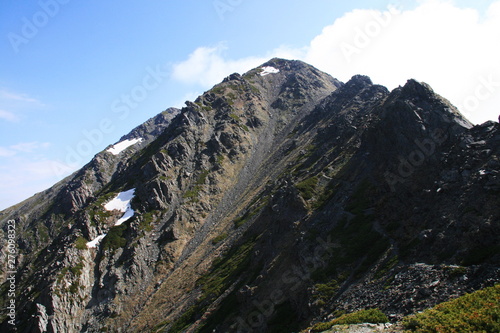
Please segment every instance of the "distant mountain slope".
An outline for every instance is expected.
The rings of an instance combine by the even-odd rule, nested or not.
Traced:
[[[18,256],[16,283],[19,291],[16,298],[17,324],[20,332],[296,332],[337,313],[378,306],[392,321],[466,292],[490,286],[499,281],[500,125],[491,122],[474,127],[446,100],[435,93],[428,85],[412,80],[391,92],[359,74],[345,84],[303,62],[274,59],[242,75],[234,73],[182,109],[158,115],[122,138],[114,150],[101,152],[86,166],[66,180],[20,204],[1,212],[2,241],[6,243],[9,220],[16,220]],[[3,271],[3,296],[8,294],[7,270]],[[2,329],[11,329],[5,312]],[[8,258],[3,252],[4,268]]]

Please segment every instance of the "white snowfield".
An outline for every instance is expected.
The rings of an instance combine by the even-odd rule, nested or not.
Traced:
[[[134,198],[135,194],[135,188],[124,192],[120,192],[117,196],[103,206],[108,211],[112,211],[117,210],[124,213],[121,218],[116,221],[114,225],[118,226],[125,222],[133,216],[135,212],[131,207],[130,201]],[[93,240],[87,243],[86,242],[87,248],[95,248],[106,235],[107,234],[103,234],[98,236]]]
[[[142,141],[144,140],[141,138],[136,138],[134,139],[129,139],[119,142],[108,149],[106,150],[114,155],[117,155],[123,151],[127,148],[133,145]]]
[[[103,234],[98,236],[93,240],[91,241],[86,243],[87,248],[96,248],[96,247],[100,242],[106,235],[107,234]]]
[[[260,74],[261,76],[265,76],[269,74],[274,74],[279,73],[279,69],[275,68],[271,66],[267,66],[262,68],[263,70]]]
[[[130,204],[131,200],[134,198],[135,188],[133,189],[119,193],[116,197],[105,205],[104,208],[109,211],[117,210],[123,212],[124,214],[115,224],[115,226],[121,225],[124,222],[131,218],[135,213]]]

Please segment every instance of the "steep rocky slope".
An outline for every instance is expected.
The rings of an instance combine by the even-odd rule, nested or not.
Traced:
[[[393,320],[461,294],[499,282],[499,249],[500,127],[493,122],[474,127],[447,101],[433,92],[428,85],[412,80],[391,92],[364,76],[355,76],[345,84],[302,62],[274,59],[242,75],[233,74],[179,111],[172,110],[173,120],[161,114],[122,139],[145,138],[116,156],[107,151],[98,154],[86,167],[53,188],[1,213],[2,231],[7,233],[9,219],[17,221],[18,267],[17,324],[21,332],[184,332],[294,332],[346,311],[378,306]],[[122,210],[110,210],[116,198],[122,198]],[[9,329],[9,316],[5,318],[1,329]],[[1,293],[6,294],[9,285],[5,282]]]
[[[2,231],[1,245],[3,250],[0,257],[3,269],[0,273],[3,282],[8,276],[7,272],[14,269],[7,269],[8,257],[9,253],[6,248],[8,239],[8,220],[15,220],[15,230],[17,238],[15,271],[17,271],[16,284],[18,297],[24,298],[22,302],[17,301],[17,310],[22,309],[18,313],[17,320],[26,325],[28,316],[24,307],[24,302],[28,302],[28,306],[32,306],[33,295],[40,295],[45,288],[50,292],[47,276],[62,270],[67,270],[70,264],[71,256],[67,257],[72,245],[67,249],[67,237],[73,240],[75,228],[74,223],[80,219],[81,209],[87,206],[122,170],[132,156],[150,143],[168,126],[170,121],[181,111],[175,108],[169,108],[161,113],[135,128],[128,134],[122,137],[119,142],[136,139],[142,140],[115,155],[108,151],[112,146],[99,153],[86,165],[81,169],[44,192],[39,193],[28,199],[12,207],[0,212]],[[7,297],[2,297],[2,305],[7,304]],[[32,280],[35,273],[39,276],[39,280]],[[2,289],[2,295],[7,295],[6,289]],[[7,288],[5,283],[2,288]]]

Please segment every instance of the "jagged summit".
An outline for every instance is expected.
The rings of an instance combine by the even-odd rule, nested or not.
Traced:
[[[95,156],[85,167],[63,181],[19,205],[0,212],[0,227],[6,236],[9,221],[15,221],[17,233],[17,288],[25,292],[16,294],[16,324],[19,332],[78,332],[109,331],[146,332],[297,332],[338,313],[378,307],[393,321],[463,293],[499,282],[499,251],[500,127],[495,122],[473,127],[454,106],[423,83],[412,80],[392,91],[371,81],[367,76],[355,75],[345,84],[303,62],[275,58],[243,74],[232,74],[180,110],[171,108],[142,124]],[[10,329],[6,312],[2,318],[2,332]],[[3,269],[1,277],[5,282],[10,273]],[[5,268],[7,256],[0,257]],[[8,237],[1,237],[2,247]]]
[[[365,75],[356,74],[358,75],[354,75],[348,82],[352,83],[356,83],[361,84],[368,86],[373,84],[372,80],[369,77]]]
[[[432,88],[426,83],[417,81],[418,80],[413,79],[409,79],[406,83],[402,88],[403,92],[408,94],[412,94],[418,96],[422,96],[431,95],[435,94]]]
[[[273,58],[271,59],[260,66],[258,67],[270,67],[268,66],[274,67],[281,70],[289,70],[296,71],[305,69],[309,70],[314,68],[314,67],[302,61],[298,60],[289,60],[281,58]]]

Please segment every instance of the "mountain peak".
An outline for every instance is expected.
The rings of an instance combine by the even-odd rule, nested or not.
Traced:
[[[364,75],[354,75],[350,80],[345,83],[345,87],[349,87],[351,89],[357,89],[357,90],[366,88],[373,85],[372,81],[368,76]]]
[[[302,61],[298,60],[290,60],[282,58],[273,58],[268,61],[264,63],[260,66],[258,67],[263,67],[270,66],[275,67],[282,70],[285,70],[293,68],[297,69],[299,68],[312,67],[312,66]]]
[[[500,127],[492,123],[469,129],[467,122],[452,105],[424,83],[412,80],[391,92],[362,75],[355,75],[345,84],[303,62],[275,58],[241,75],[235,72],[183,108],[167,110],[132,130],[111,152],[104,150],[74,175],[19,205],[0,213],[0,230],[7,232],[14,220],[16,228],[17,269],[16,284],[25,292],[16,294],[17,327],[20,332],[38,332],[42,326],[54,332],[107,331],[154,332],[297,332],[338,313],[378,307],[394,321],[460,294],[500,282],[499,252],[500,216],[500,147],[498,143]],[[0,330],[8,332],[8,317],[4,314]],[[7,237],[0,237],[0,246],[8,246]],[[0,256],[0,263],[7,267],[7,256]],[[7,299],[8,288],[2,288],[2,299]],[[6,282],[11,272],[0,275]]]
[[[392,95],[401,103],[410,103],[413,105],[418,106],[418,112],[423,120],[428,123],[430,122],[434,122],[435,126],[441,127],[445,126],[453,130],[455,134],[463,130],[461,128],[471,128],[472,124],[459,112],[459,110],[446,99],[441,96],[434,91],[431,86],[426,83],[418,81],[414,79],[410,79],[402,88],[395,89]]]
[[[358,82],[368,86],[368,85],[372,85],[373,83],[369,76],[357,74],[357,75],[352,76],[352,78],[347,82],[354,82],[358,83]]]
[[[416,81],[418,80],[413,79],[409,79],[406,83],[402,88],[402,92],[405,94],[422,97],[426,96],[433,95],[435,94],[433,89],[427,83]]]

